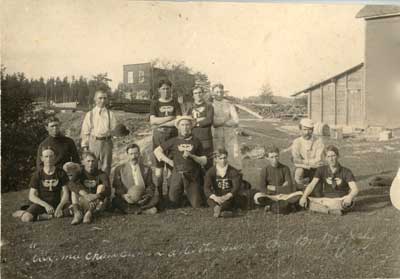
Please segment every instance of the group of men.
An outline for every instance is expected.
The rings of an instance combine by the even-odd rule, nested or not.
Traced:
[[[160,209],[160,205],[168,203],[170,207],[179,207],[188,202],[194,209],[208,204],[212,208],[214,217],[219,217],[226,211],[232,211],[242,206],[246,198],[242,196],[243,184],[240,153],[235,130],[240,123],[235,107],[224,99],[224,86],[218,83],[212,87],[213,102],[209,103],[202,88],[197,86],[193,90],[193,103],[184,113],[172,93],[172,83],[168,80],[161,80],[158,85],[159,97],[150,104],[150,123],[152,127],[154,160],[151,168],[143,164],[139,145],[131,144],[126,147],[127,161],[117,166],[114,171],[112,184],[110,180],[113,145],[112,139],[118,127],[116,116],[106,107],[107,93],[98,90],[95,95],[96,106],[85,115],[81,131],[81,158],[72,139],[60,134],[60,121],[54,116],[48,119],[46,128],[49,135],[38,147],[37,169],[31,178],[29,196],[30,204],[12,214],[25,222],[73,215],[72,224],[90,223],[96,215],[105,210],[118,210],[123,213],[154,214]],[[292,156],[295,167],[293,183],[290,169],[279,161],[279,149],[273,146],[267,147],[266,152],[270,164],[262,168],[258,192],[252,197],[255,204],[277,213],[287,213],[298,210],[302,207],[315,211],[334,214],[341,214],[353,205],[358,190],[351,170],[341,166],[338,160],[339,152],[335,146],[325,147],[322,141],[313,135],[313,122],[309,119],[302,119],[299,126],[302,134],[292,145]]]

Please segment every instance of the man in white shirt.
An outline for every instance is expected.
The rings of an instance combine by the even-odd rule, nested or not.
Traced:
[[[138,145],[134,144],[129,144],[126,149],[128,161],[123,164],[116,167],[114,175],[113,186],[115,189],[115,197],[112,203],[114,208],[118,209],[124,213],[135,213],[137,214],[142,213],[155,214],[157,210],[156,206],[159,200],[158,192],[155,189],[152,177],[152,171],[150,167],[146,166],[140,162],[140,149]]]
[[[233,167],[240,171],[242,167],[240,150],[236,133],[236,129],[239,125],[239,118],[236,110],[234,106],[223,98],[225,93],[223,84],[216,84],[212,86],[213,100],[214,115],[213,120],[213,136],[214,150],[216,150],[223,147],[227,149],[228,153],[228,160]]]
[[[292,157],[295,167],[295,180],[297,184],[299,190],[304,190],[304,187],[313,179],[316,169],[324,164],[324,160],[323,155],[325,146],[321,139],[313,136],[314,122],[310,119],[305,118],[300,121],[299,128],[301,132],[302,136],[294,140],[292,146]]]
[[[100,169],[110,175],[112,160],[112,153],[113,145],[111,132],[116,128],[117,121],[112,111],[109,110],[105,107],[108,99],[107,95],[108,94],[101,90],[97,90],[94,98],[96,105],[92,110],[87,113],[84,119],[81,131],[81,145],[84,152],[89,150],[95,154],[98,159]]]

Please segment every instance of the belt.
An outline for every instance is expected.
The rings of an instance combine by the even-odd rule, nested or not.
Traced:
[[[102,140],[100,141],[106,140],[110,140],[113,138],[111,136],[107,136],[105,137],[95,137],[96,140]]]

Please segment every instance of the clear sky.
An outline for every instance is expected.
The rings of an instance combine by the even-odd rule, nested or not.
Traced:
[[[199,2],[170,2],[96,1],[63,0],[53,1],[24,1],[2,0],[2,62],[7,68],[7,72],[25,71],[28,77],[78,75],[90,76],[102,72],[108,72],[114,88],[122,79],[122,65],[145,62],[158,58],[174,61],[183,61],[192,68],[206,73],[212,82],[222,82],[231,95],[238,96],[256,95],[263,83],[269,82],[276,95],[287,96],[310,85],[353,66],[363,61],[364,41],[364,20],[354,18],[363,5],[337,5]]]

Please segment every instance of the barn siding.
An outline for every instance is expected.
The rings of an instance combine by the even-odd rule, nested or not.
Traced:
[[[347,78],[348,108],[348,124],[351,126],[362,126],[364,121],[363,116],[362,97],[363,91],[362,93],[363,84],[362,86],[363,80],[363,73],[362,68],[354,72],[348,74]]]
[[[346,77],[344,76],[338,79],[336,83],[336,98],[337,106],[336,104],[337,124],[340,125],[347,125],[347,113],[346,92]]]
[[[365,93],[365,106],[366,124],[373,126],[383,126],[391,128],[395,128],[400,127],[400,103],[399,98],[396,92],[396,87],[400,86],[400,16],[390,17],[366,20],[365,55]]]
[[[335,85],[333,82],[326,84],[323,87],[323,122],[332,125],[336,124],[335,123]]]
[[[312,94],[311,104],[311,108],[312,112],[311,114],[312,120],[316,122],[320,122],[321,120],[321,92],[320,88],[317,88],[309,92]]]

